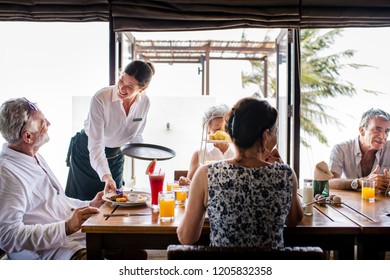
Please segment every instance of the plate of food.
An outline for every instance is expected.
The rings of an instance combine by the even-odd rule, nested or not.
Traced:
[[[150,193],[144,192],[135,191],[132,191],[128,192],[108,193],[103,195],[103,200],[113,203],[115,205],[130,207],[133,206],[138,206],[145,205],[150,201],[150,197],[151,197]]]

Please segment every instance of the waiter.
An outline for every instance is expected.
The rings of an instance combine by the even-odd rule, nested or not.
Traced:
[[[84,200],[90,200],[99,191],[114,192],[123,185],[123,173],[124,157],[119,147],[127,143],[138,143],[143,142],[142,134],[144,130],[150,105],[149,99],[145,92],[155,72],[153,65],[148,62],[137,60],[127,65],[120,77],[117,85],[106,87],[97,92],[91,100],[88,116],[84,123],[84,129],[72,138],[69,147],[67,162],[69,169],[68,178],[65,192],[67,196]]]

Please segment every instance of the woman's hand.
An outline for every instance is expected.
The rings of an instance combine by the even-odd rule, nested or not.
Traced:
[[[104,193],[108,193],[111,192],[116,193],[117,188],[116,185],[116,184],[111,175],[107,174],[106,173],[103,177],[103,179],[105,183]]]
[[[185,186],[190,185],[191,181],[188,177],[180,176],[179,180],[178,182],[181,187],[182,185]]]
[[[271,163],[279,162],[277,163],[283,163],[283,160],[282,160],[280,155],[277,149],[275,147],[269,154],[266,158],[265,161]]]

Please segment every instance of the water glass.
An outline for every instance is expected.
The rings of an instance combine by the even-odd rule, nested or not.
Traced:
[[[306,179],[304,180],[303,193],[303,204],[307,204],[312,202],[314,198],[313,185],[313,183],[311,179]],[[313,215],[313,206],[312,204],[307,206],[304,209],[304,215],[310,216]]]

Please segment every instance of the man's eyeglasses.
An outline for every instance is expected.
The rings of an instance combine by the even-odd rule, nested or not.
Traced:
[[[133,92],[135,89],[135,87],[130,85],[126,85],[122,79],[120,77],[118,83],[120,87],[125,87],[126,91],[129,92]]]
[[[19,136],[20,137],[21,137],[23,129],[27,122],[28,118],[29,118],[32,111],[38,111],[38,109],[36,105],[28,100],[29,99],[23,98],[23,100],[27,103],[28,107],[27,114],[27,120],[24,121],[20,129]]]

